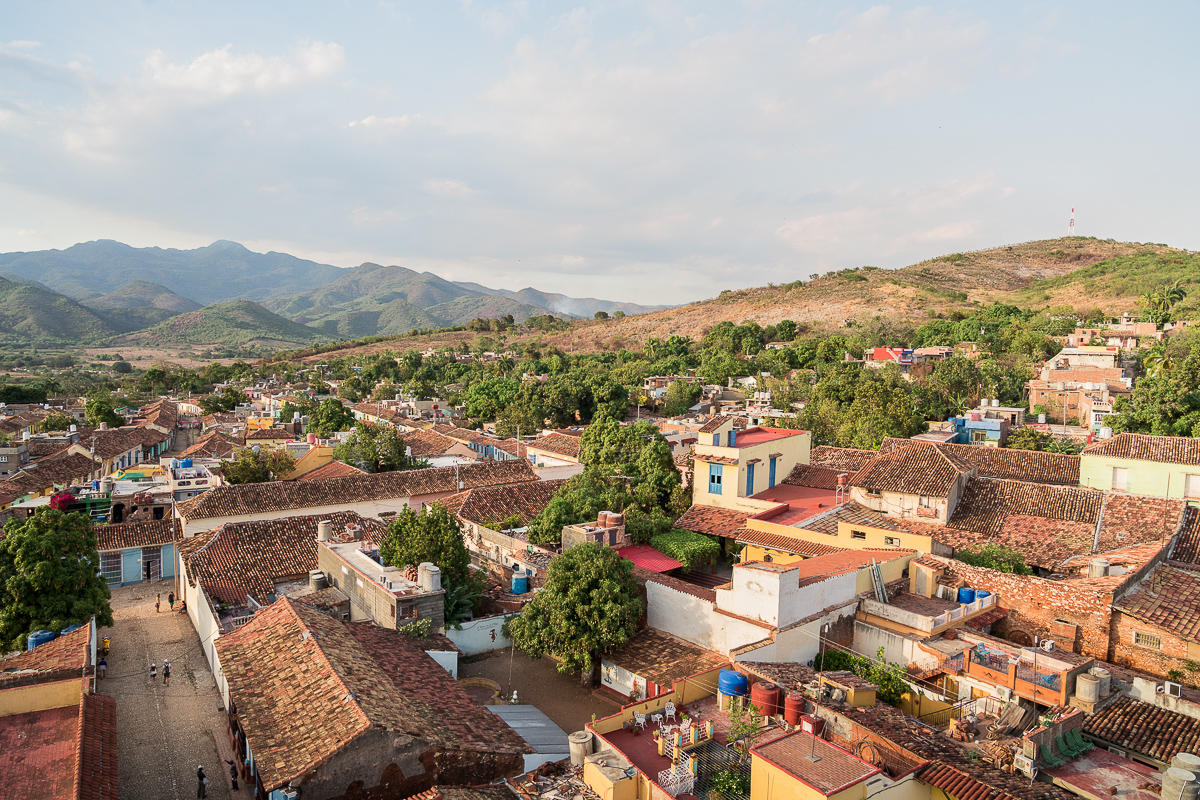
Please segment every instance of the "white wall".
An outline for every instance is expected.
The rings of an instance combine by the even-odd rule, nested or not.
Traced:
[[[539,480],[567,479],[579,474],[584,470],[584,465],[575,463],[571,463],[560,466],[533,467]]]
[[[827,607],[850,602],[857,594],[857,571],[831,577],[801,586],[798,577],[799,562],[795,562],[794,568],[784,571],[772,566],[734,565],[731,590],[717,590],[717,606],[731,613],[765,622],[777,627],[786,627]]]
[[[455,644],[464,655],[472,655],[512,646],[512,642],[502,634],[501,629],[506,620],[516,616],[516,613],[482,618],[462,623],[462,629],[458,630],[448,626],[446,632],[447,637]]]
[[[648,626],[674,635],[700,647],[728,655],[732,650],[766,638],[771,633],[767,627],[756,625],[719,613],[711,602],[649,580],[646,585],[648,606],[647,619]]]
[[[937,665],[937,658],[920,648],[917,642],[892,631],[861,621],[855,621],[853,647],[856,652],[874,657],[880,647],[884,648],[885,657],[888,661],[905,666],[914,663],[923,668],[930,668]]]
[[[458,674],[458,652],[450,651],[427,650],[426,653],[443,667],[457,680]]]
[[[220,625],[199,582],[194,586],[189,584],[181,555],[177,557],[177,584],[180,590],[179,599],[187,601],[187,614],[200,640],[200,644],[226,708],[229,702],[228,689],[215,648],[215,641],[220,635]]]
[[[228,522],[246,522],[276,519],[292,516],[332,514],[341,511],[354,511],[364,517],[377,517],[384,512],[398,512],[409,506],[409,501],[418,498],[391,498],[389,499],[365,501],[333,505],[315,506],[254,514],[242,514],[232,517],[222,517],[191,520],[183,520],[183,533],[185,537],[190,537],[202,532],[215,529]],[[427,503],[444,495],[427,495],[418,499]],[[421,502],[413,502],[413,508],[421,508]]]

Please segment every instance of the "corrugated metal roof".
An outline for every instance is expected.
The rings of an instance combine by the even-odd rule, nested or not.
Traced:
[[[569,754],[568,735],[540,710],[530,705],[491,705],[483,707],[501,718],[529,745],[539,754]]]
[[[617,550],[618,554],[636,565],[658,573],[668,572],[683,566],[680,562],[666,556],[648,545],[631,545]]]

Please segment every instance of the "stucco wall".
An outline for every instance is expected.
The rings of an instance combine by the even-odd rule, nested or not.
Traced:
[[[508,614],[482,618],[462,623],[462,630],[447,627],[446,636],[467,656],[512,646],[511,640],[504,636],[501,629],[506,621],[517,614]]]
[[[1184,498],[1187,474],[1200,475],[1200,467],[1089,455],[1084,453],[1080,461],[1080,486],[1104,490],[1112,490],[1112,473],[1114,467],[1128,469],[1125,492],[1135,494],[1173,498]]]

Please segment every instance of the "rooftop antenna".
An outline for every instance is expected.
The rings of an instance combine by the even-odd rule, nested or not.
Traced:
[[[1070,237],[1075,237],[1074,209],[1072,207],[1067,236]]]

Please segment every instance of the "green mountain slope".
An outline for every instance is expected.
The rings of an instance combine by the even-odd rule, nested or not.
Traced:
[[[83,301],[107,294],[136,281],[152,282],[201,304],[210,304],[236,299],[261,299],[275,295],[301,292],[333,281],[343,273],[342,269],[305,260],[281,253],[255,253],[234,242],[218,241],[209,246],[190,250],[132,247],[109,239],[79,244],[63,250],[0,254],[0,273],[10,273],[20,278],[37,280],[54,290]]]
[[[149,328],[115,339],[114,344],[183,342],[194,344],[243,344],[254,341],[301,344],[312,342],[322,336],[314,329],[279,316],[251,301],[234,301],[209,306],[193,311],[178,314]]]
[[[179,313],[197,310],[203,307],[200,303],[175,293],[166,287],[149,281],[139,280],[128,283],[112,292],[86,301],[86,305],[93,308],[135,308],[150,307]]]
[[[118,332],[119,328],[103,317],[66,296],[32,285],[18,283],[0,278],[0,341],[11,343],[64,344],[97,343]]]

